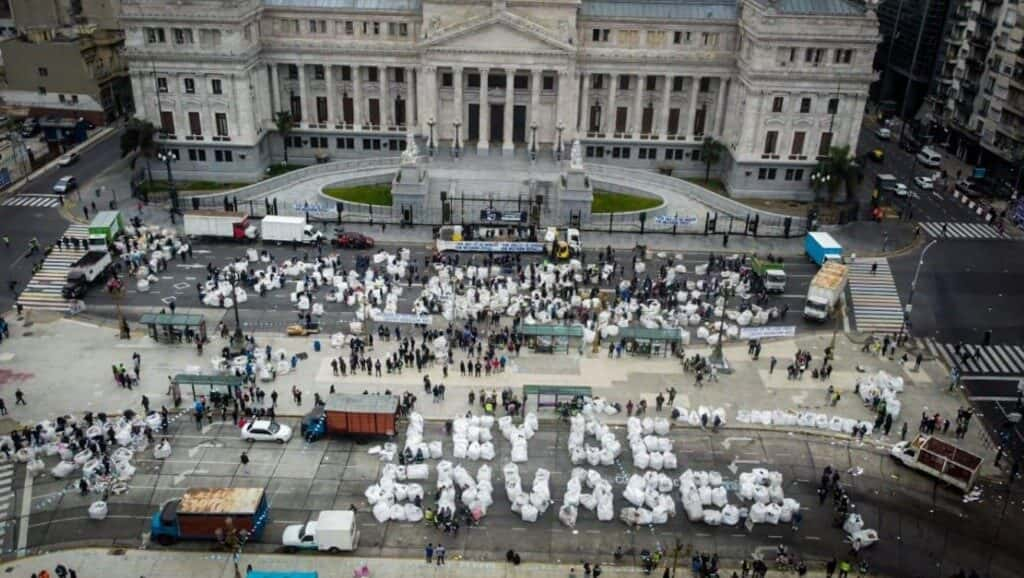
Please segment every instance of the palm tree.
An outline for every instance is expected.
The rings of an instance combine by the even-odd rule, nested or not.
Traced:
[[[705,165],[706,170],[705,175],[705,184],[708,184],[710,179],[710,171],[713,166],[720,162],[722,156],[726,150],[725,144],[712,137],[707,137],[702,141],[701,148],[701,157]]]
[[[817,165],[811,176],[811,181],[815,191],[819,193],[822,188],[826,189],[828,195],[827,200],[829,204],[834,203],[836,194],[842,188],[847,197],[853,188],[860,170],[848,146],[839,147],[830,147],[828,156],[819,160]]]
[[[294,127],[294,120],[292,114],[287,111],[280,111],[275,114],[274,121],[278,132],[283,140],[284,146],[283,150],[284,154],[284,164],[288,165],[288,146],[289,136]]]

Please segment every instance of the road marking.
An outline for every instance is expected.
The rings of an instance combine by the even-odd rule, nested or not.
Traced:
[[[51,520],[34,524],[30,526],[25,526],[27,531],[29,527],[33,528],[66,522],[92,519],[87,516],[81,516],[77,517],[73,517]],[[116,519],[139,520],[151,520],[151,516],[112,515],[111,515],[109,515],[104,519]]]
[[[29,521],[31,512],[32,498],[33,475],[26,473],[24,485],[18,537],[17,552],[17,557],[24,557],[27,553],[27,547],[29,528]]]
[[[973,396],[969,397],[969,401],[995,402],[1016,402],[1017,398],[1016,396]]]

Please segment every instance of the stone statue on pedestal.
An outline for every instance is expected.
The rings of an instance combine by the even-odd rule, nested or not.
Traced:
[[[580,142],[577,138],[572,143],[570,155],[570,168],[574,170],[583,170],[583,165]]]
[[[401,166],[414,166],[418,160],[419,154],[417,145],[413,133],[407,134],[406,147],[401,156]]]

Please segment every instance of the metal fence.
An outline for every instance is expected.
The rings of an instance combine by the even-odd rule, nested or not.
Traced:
[[[788,238],[801,236],[806,233],[806,220],[780,216],[766,217],[761,214],[749,214],[741,218],[711,212],[707,212],[702,218],[691,216],[687,218],[670,215],[659,215],[653,216],[643,213],[613,213],[593,215],[589,223],[582,224],[580,228],[585,231],[612,233],[629,233],[634,234],[653,233],[679,235],[704,235],[721,234],[773,238]]]

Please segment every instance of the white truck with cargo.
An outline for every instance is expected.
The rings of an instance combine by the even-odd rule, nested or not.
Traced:
[[[957,488],[965,493],[969,492],[975,483],[983,460],[980,456],[930,435],[918,435],[914,440],[897,443],[890,451],[892,457],[906,466],[921,471]]]
[[[807,320],[824,321],[832,316],[841,299],[846,287],[848,276],[848,270],[846,266],[833,261],[826,261],[818,272],[813,278],[810,284],[805,302],[803,315]]]
[[[282,536],[282,542],[286,551],[294,553],[300,550],[315,550],[335,553],[343,551],[354,551],[357,547],[360,534],[355,522],[354,513],[348,510],[341,511],[321,511],[316,521],[310,521],[305,524],[291,525],[286,527]]]
[[[323,233],[307,223],[305,217],[280,216],[275,215],[263,217],[260,228],[260,235],[264,241],[283,243],[312,243],[323,238]]]
[[[206,211],[198,210],[185,213],[184,218],[184,231],[186,236],[200,238],[219,238],[241,240],[256,238],[258,229],[249,223],[248,215],[238,212]]]
[[[66,282],[62,289],[62,296],[67,299],[79,299],[84,296],[90,286],[96,282],[102,280],[105,276],[112,263],[111,252],[102,250],[90,250],[70,267],[66,277]]]

